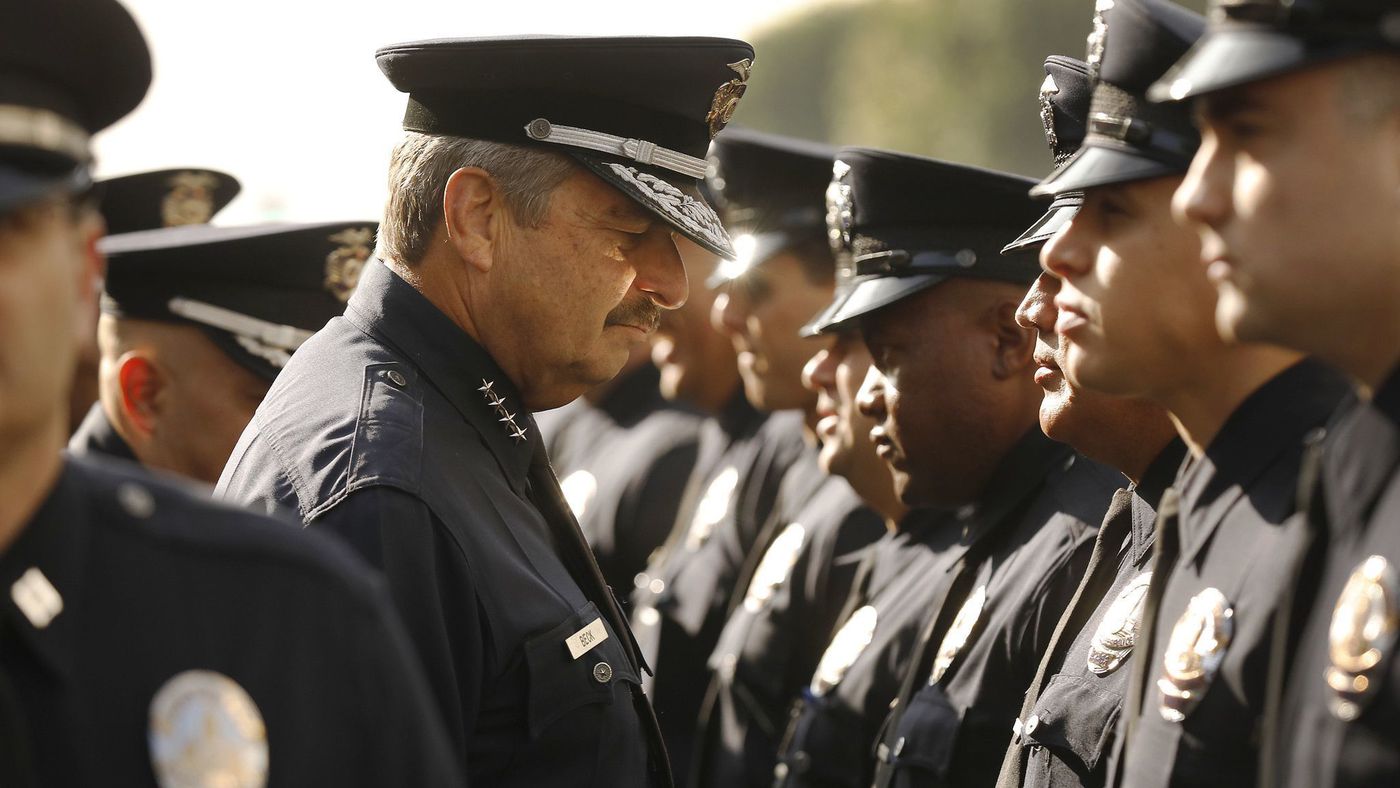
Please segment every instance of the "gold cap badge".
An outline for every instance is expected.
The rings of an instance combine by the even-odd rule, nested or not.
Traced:
[[[975,589],[959,610],[936,655],[928,683],[932,685],[941,680],[966,645],[985,605],[986,599],[986,586],[982,585]]]
[[[1173,628],[1163,661],[1163,674],[1157,683],[1162,696],[1159,710],[1163,718],[1171,722],[1182,722],[1196,706],[1215,677],[1233,634],[1233,611],[1223,594],[1215,588],[1207,588],[1193,597]]]
[[[1331,710],[1340,719],[1350,721],[1359,716],[1367,699],[1374,693],[1379,683],[1376,672],[1395,643],[1400,616],[1397,606],[1400,596],[1395,569],[1385,558],[1373,554],[1353,570],[1336,603],[1329,632],[1329,654],[1331,663],[1324,676],[1333,694]]]
[[[739,76],[721,85],[716,91],[712,100],[712,104],[706,118],[711,138],[718,134],[731,120],[740,100],[746,91],[746,84],[751,72],[753,61],[747,58],[727,66]]]
[[[1141,623],[1146,596],[1152,572],[1144,572],[1131,580],[1108,609],[1095,631],[1087,657],[1088,669],[1096,675],[1105,675],[1117,669],[1132,651]]]
[[[265,724],[260,712],[247,692],[228,676],[207,670],[191,670],[175,675],[161,687],[151,702],[148,738],[153,767],[161,788],[260,788],[266,784],[269,756]]]
[[[878,617],[877,609],[868,605],[855,611],[837,633],[824,652],[810,685],[811,692],[818,697],[824,695],[841,682],[847,671],[873,639]]]
[[[172,227],[208,223],[212,217],[214,210],[214,197],[213,192],[218,182],[216,177],[209,173],[188,171],[179,173],[171,177],[168,183],[170,189],[162,200],[161,210],[164,227]]]
[[[372,252],[373,230],[368,227],[347,229],[329,236],[328,240],[338,245],[326,258],[325,279],[324,288],[342,302],[348,302],[357,285],[364,267]]]

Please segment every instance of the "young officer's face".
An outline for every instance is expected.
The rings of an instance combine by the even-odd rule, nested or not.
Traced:
[[[856,396],[871,366],[871,357],[868,349],[857,331],[847,330],[836,335],[829,348],[823,348],[810,358],[803,371],[803,384],[817,394],[815,431],[820,442],[819,463],[826,473],[851,478],[858,462],[879,464],[869,434],[875,422],[857,411]]]
[[[1173,221],[1169,201],[1180,179],[1169,177],[1088,189],[1083,207],[1069,225],[1047,243],[1041,253],[1042,266],[1061,281],[1053,302],[1058,312],[1055,325],[1061,348],[1062,369],[1077,386],[1122,396],[1148,395],[1169,386],[1194,351],[1220,342],[1214,324],[1216,294],[1199,263],[1199,242],[1194,233]]]
[[[1400,304],[1400,112],[1365,121],[1349,105],[1346,70],[1357,64],[1344,61],[1209,95],[1196,107],[1203,143],[1174,201],[1178,215],[1198,229],[1203,240],[1201,259],[1220,295],[1217,318],[1221,333],[1244,340],[1274,341],[1343,362],[1336,349],[1348,347],[1354,321],[1337,319],[1347,316],[1371,323]]]

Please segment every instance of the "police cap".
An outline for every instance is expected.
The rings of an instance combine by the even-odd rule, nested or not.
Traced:
[[[209,222],[213,216],[235,198],[241,189],[240,183],[231,175],[215,170],[192,168],[183,168],[136,173],[102,180],[98,183],[101,194],[99,208],[106,222],[108,233],[115,234]]]
[[[0,0],[4,24],[0,26],[0,211],[61,190],[78,191],[90,186],[90,137],[132,111],[143,98],[151,81],[150,55],[136,22],[116,0]]]
[[[714,38],[638,37],[504,37],[411,42],[384,47],[376,53],[379,67],[397,89],[409,95],[403,126],[408,131],[534,146],[564,152],[698,244],[727,259],[734,256],[731,241],[712,208],[699,197],[698,183],[706,171],[705,155],[711,140],[728,122],[747,86],[754,50],[742,41]]]
[[[1201,140],[1185,107],[1150,104],[1144,96],[1149,86],[1186,52],[1204,31],[1204,17],[1165,0],[1099,0],[1086,61],[1097,77],[1091,100],[1087,133],[1079,151],[1064,165],[1039,184],[1032,193],[1038,196],[1056,195],[1094,187],[1185,173]]]
[[[1046,75],[1040,90],[1040,117],[1056,168],[1062,166],[1077,152],[1085,137],[1092,90],[1092,80],[1088,65],[1081,60],[1053,54],[1043,63]],[[1002,250],[1003,254],[1026,250],[1040,245],[1054,235],[1076,215],[1083,202],[1083,195],[1079,192],[1069,192],[1055,197],[1045,214],[1018,238]]]
[[[1370,51],[1400,52],[1400,6],[1393,0],[1212,0],[1208,28],[1200,42],[1148,90],[1148,97],[1155,101],[1181,100],[1282,74],[1315,64]]]
[[[110,263],[101,304],[103,312],[114,317],[185,323],[198,326],[234,360],[270,381],[275,377],[294,351],[331,318],[341,313],[371,253],[375,222],[336,223],[234,227],[195,225],[109,236],[100,243]]]
[[[837,154],[828,195],[828,220],[832,237],[849,258],[852,277],[848,289],[803,330],[807,334],[839,330],[846,324],[953,277],[979,278],[1028,284],[1040,273],[1034,255],[1000,255],[1004,243],[1041,214],[1040,208],[1027,194],[1034,181],[1014,175],[910,155],[870,149],[842,148]]]

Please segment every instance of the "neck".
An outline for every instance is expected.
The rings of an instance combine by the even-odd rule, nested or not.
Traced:
[[[871,457],[876,463],[855,463],[846,479],[857,494],[870,508],[884,519],[887,527],[891,531],[896,530],[899,523],[909,511],[908,507],[901,501],[895,491],[893,480],[887,465],[872,453]]]
[[[1161,452],[1177,435],[1176,425],[1164,408],[1154,403],[1134,403],[1134,411],[1128,417],[1095,426],[1097,435],[1106,439],[1101,441],[1068,441],[1075,450],[1088,458],[1117,470],[1134,484],[1139,484],[1151,464]]]
[[[8,549],[23,531],[40,506],[50,493],[60,474],[63,462],[61,452],[66,431],[63,414],[56,412],[52,421],[20,441],[8,444],[9,448],[0,457],[0,554]]]
[[[1246,399],[1267,382],[1302,358],[1298,353],[1269,346],[1255,345],[1234,345],[1223,347],[1221,352],[1209,355],[1192,367],[1193,374],[1183,375],[1172,381],[1171,387],[1151,396],[1169,410],[1178,432],[1194,457],[1201,456],[1228,419]]]

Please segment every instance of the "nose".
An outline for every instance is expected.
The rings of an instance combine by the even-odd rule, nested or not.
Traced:
[[[1042,248],[1040,254],[1041,268],[1059,280],[1069,279],[1086,273],[1091,269],[1093,259],[1086,244],[1081,241],[1078,225],[1085,220],[1077,216],[1049,240]]]
[[[857,394],[856,400],[857,408],[862,415],[879,423],[884,421],[886,414],[885,387],[886,383],[884,376],[873,365],[869,370]]]
[[[717,293],[711,311],[711,322],[716,331],[727,336],[734,336],[742,333],[746,316],[743,306],[743,297],[735,291],[735,284],[731,283],[722,286],[722,290]]]
[[[1220,224],[1230,211],[1231,185],[1233,178],[1233,166],[1222,154],[1218,143],[1207,135],[1192,162],[1187,174],[1173,196],[1172,205],[1174,217],[1178,222],[1186,226],[1199,225],[1214,226]]]
[[[1024,328],[1036,330],[1042,334],[1052,333],[1057,315],[1053,302],[1054,297],[1060,288],[1060,280],[1047,272],[1042,272],[1032,284],[1016,311],[1016,322]]]
[[[653,302],[664,309],[676,309],[684,304],[688,296],[688,280],[682,260],[673,238],[669,232],[657,230],[652,232],[652,239],[637,251],[635,265],[636,275],[634,286],[650,297]]]
[[[805,388],[814,392],[830,391],[834,389],[836,361],[833,349],[824,349],[820,350],[811,357],[804,366],[802,372],[802,383]]]

